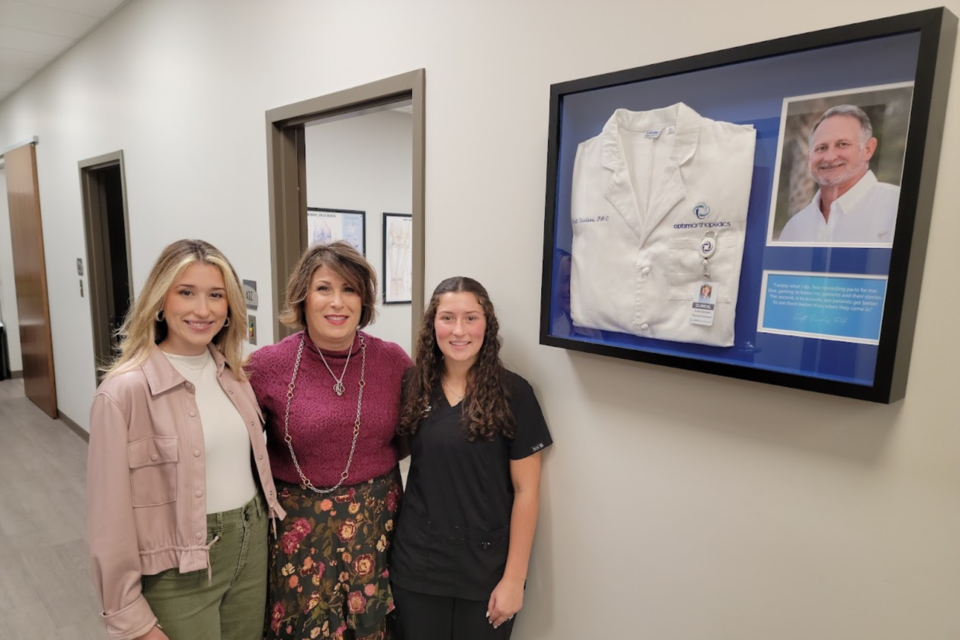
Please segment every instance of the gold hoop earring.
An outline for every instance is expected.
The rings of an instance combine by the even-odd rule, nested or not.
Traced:
[[[164,321],[164,317],[163,308],[159,308],[155,314],[155,318],[157,322],[162,322]]]
[[[223,325],[223,329],[224,328],[228,327],[230,323],[230,319],[228,315]]]

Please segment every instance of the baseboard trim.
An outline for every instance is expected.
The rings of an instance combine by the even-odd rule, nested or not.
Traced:
[[[15,371],[11,371],[11,379],[23,378],[23,370],[17,370]]]
[[[59,413],[58,419],[62,422],[79,437],[89,444],[89,433],[60,410]]]

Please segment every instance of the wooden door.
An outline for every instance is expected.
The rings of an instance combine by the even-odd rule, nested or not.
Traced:
[[[4,153],[8,196],[15,283],[23,364],[24,389],[27,397],[53,419],[58,416],[48,296],[35,147],[32,143]]]

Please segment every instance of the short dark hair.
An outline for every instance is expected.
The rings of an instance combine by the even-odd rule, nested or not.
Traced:
[[[313,275],[320,267],[325,266],[332,270],[357,291],[361,299],[362,308],[358,328],[363,328],[373,323],[376,315],[377,279],[375,269],[353,246],[341,240],[326,244],[317,244],[307,248],[292,271],[287,283],[284,308],[279,319],[287,326],[298,329],[306,329],[305,302]]]

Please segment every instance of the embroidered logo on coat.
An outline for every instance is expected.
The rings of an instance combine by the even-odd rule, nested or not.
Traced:
[[[694,207],[693,212],[699,220],[703,220],[710,214],[711,210],[707,204],[700,202]]]

